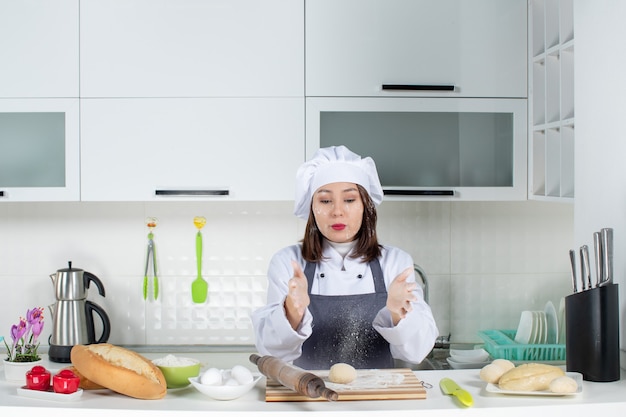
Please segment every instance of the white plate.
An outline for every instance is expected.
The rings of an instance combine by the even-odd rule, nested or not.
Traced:
[[[533,311],[535,319],[533,323],[535,328],[533,328],[535,336],[529,344],[545,344],[547,337],[547,322],[545,313],[542,311]]]
[[[566,341],[565,336],[566,330],[565,332],[566,327],[565,314],[565,298],[561,298],[559,303],[558,320],[559,327],[558,338],[557,343],[561,344],[565,344]]]
[[[29,389],[24,386],[16,389],[19,396],[30,398],[47,400],[56,401],[66,402],[77,401],[82,395],[83,389],[79,388],[76,392],[70,394],[66,394],[56,393],[53,390],[43,391]]]
[[[511,395],[539,396],[576,396],[582,394],[582,385],[583,379],[582,374],[574,372],[566,372],[566,376],[573,378],[576,382],[578,386],[577,391],[572,393],[556,393],[549,391],[523,391],[505,390],[501,389],[496,385],[491,383],[487,384],[486,391],[492,393]]]
[[[547,335],[546,344],[556,344],[558,340],[559,326],[558,318],[556,310],[554,304],[550,301],[548,301],[545,306],[544,311],[546,316],[547,324]]]
[[[529,339],[528,344],[537,344],[540,338],[541,329],[538,314],[535,310],[532,313],[532,327],[531,336]]]
[[[491,360],[481,361],[483,362],[460,362],[451,357],[446,358],[446,359],[451,368],[456,369],[479,369],[485,366],[491,362]]]
[[[489,353],[480,347],[479,349],[450,349],[449,353],[451,358],[456,362],[461,363],[474,363],[485,362],[489,357]]]
[[[533,330],[533,311],[522,311],[517,331],[516,330],[515,340],[517,343],[524,344],[528,344],[531,338]]]

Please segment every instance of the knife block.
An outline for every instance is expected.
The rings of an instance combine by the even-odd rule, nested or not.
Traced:
[[[618,284],[610,284],[602,287],[598,287],[573,294],[565,298],[566,336],[566,367],[568,372],[578,372],[582,374],[584,380],[598,382],[608,382],[620,380],[619,335],[619,325]]]

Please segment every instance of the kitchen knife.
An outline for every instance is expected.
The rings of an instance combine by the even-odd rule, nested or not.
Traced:
[[[576,270],[576,266],[575,251],[572,249],[570,249],[569,252],[571,267],[573,287],[573,292],[576,293],[578,292],[577,283]]]
[[[613,228],[602,228],[601,231],[602,257],[602,264],[603,272],[602,279],[598,285],[601,286],[607,285],[612,283],[613,277]]]
[[[582,288],[591,289],[592,287],[592,282],[590,269],[589,252],[587,244],[580,247],[581,265],[581,273],[582,277],[581,278],[583,284]]]
[[[455,382],[449,378],[442,378],[440,381],[440,387],[443,393],[447,395],[455,396],[460,403],[467,407],[471,407],[473,404],[473,399],[470,393],[462,388]]]
[[[594,232],[593,236],[594,244],[594,258],[596,270],[596,287],[600,285],[600,284],[603,279],[603,273],[602,262],[603,256],[602,251],[601,232]]]

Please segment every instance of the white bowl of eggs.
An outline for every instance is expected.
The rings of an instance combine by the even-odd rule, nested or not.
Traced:
[[[198,376],[189,378],[190,383],[200,392],[216,400],[232,400],[240,397],[252,389],[262,376],[260,373],[254,373],[244,366],[237,365],[230,369],[225,369],[209,368]]]

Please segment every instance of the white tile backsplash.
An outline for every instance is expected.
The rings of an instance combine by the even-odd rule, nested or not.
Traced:
[[[288,202],[187,202],[161,202],[153,203],[0,203],[0,278],[6,290],[0,293],[0,335],[8,336],[9,329],[28,308],[38,305],[46,306],[54,302],[50,274],[72,262],[73,266],[92,272],[103,281],[107,297],[100,297],[93,288],[89,298],[106,309],[112,323],[111,343],[121,344],[180,344],[251,345],[254,339],[249,313],[265,303],[267,263],[275,250],[300,240],[305,223],[292,215],[292,204]],[[381,242],[404,248],[428,274],[430,301],[441,335],[450,333],[455,342],[479,342],[475,331],[486,328],[515,328],[522,309],[541,309],[549,299],[555,303],[570,291],[568,252],[573,240],[573,205],[538,202],[399,202],[387,201],[379,208],[379,237]],[[146,216],[158,217],[160,223],[154,231],[161,291],[158,299],[143,300],[142,287],[147,239]],[[193,304],[190,293],[191,283],[196,276],[194,215],[208,218],[203,233],[204,252],[202,274],[209,283],[209,298],[204,305]],[[53,323],[48,316],[42,341],[46,342]]]

